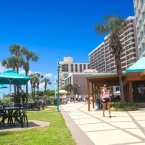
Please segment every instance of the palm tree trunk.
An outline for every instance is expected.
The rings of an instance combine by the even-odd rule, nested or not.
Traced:
[[[122,79],[122,75],[121,62],[120,57],[117,57],[116,60],[117,69],[117,73],[119,77],[120,90],[121,96],[121,100],[124,102],[125,101],[124,96],[123,84]]]
[[[35,85],[33,89],[34,89],[33,96],[35,100]]]
[[[20,93],[19,86],[17,84],[17,95],[21,94]],[[19,73],[19,68],[20,67],[16,66],[16,72]]]
[[[39,85],[37,88],[37,95],[39,95]]]
[[[32,98],[34,98],[34,93],[32,83],[31,85],[31,90]]]
[[[28,81],[26,84],[26,102],[28,102]],[[26,76],[28,76],[28,71],[26,71]]]
[[[46,85],[45,83],[45,95],[46,93],[47,83]]]
[[[14,85],[14,93],[16,97],[16,85]]]

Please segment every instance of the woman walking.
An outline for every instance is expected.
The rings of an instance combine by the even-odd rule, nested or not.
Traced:
[[[102,95],[101,96],[103,104],[103,117],[105,117],[105,113],[106,105],[108,110],[109,113],[109,117],[111,118],[111,113],[110,106],[111,96],[110,91],[107,86],[108,85],[104,85],[102,91]]]

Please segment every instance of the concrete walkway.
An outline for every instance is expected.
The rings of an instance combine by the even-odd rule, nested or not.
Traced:
[[[96,111],[92,109],[89,113],[87,110],[87,104],[81,103],[69,103],[71,104],[63,105],[61,107],[61,111],[65,119],[67,124],[71,131],[73,136],[77,143],[77,145],[129,145],[145,145],[145,109],[142,109],[138,111],[120,112],[112,112],[112,118],[108,118],[108,114],[107,110],[106,113],[105,111],[106,117],[102,117],[102,111]]]

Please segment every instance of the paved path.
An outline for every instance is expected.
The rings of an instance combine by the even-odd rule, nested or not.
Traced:
[[[112,118],[107,117],[108,113],[106,110],[106,117],[102,117],[102,111],[96,111],[92,109],[89,113],[87,110],[87,105],[83,103],[69,103],[71,104],[63,105],[61,107],[61,111],[65,119],[67,124],[71,131],[73,136],[77,143],[77,145],[129,145],[145,145],[145,109],[139,110],[140,111],[119,112],[112,112]]]

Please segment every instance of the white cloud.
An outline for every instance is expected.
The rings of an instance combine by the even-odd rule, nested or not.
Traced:
[[[21,74],[25,74],[25,72],[22,68],[19,72]]]
[[[52,78],[53,74],[52,73],[48,73],[43,75],[45,76],[44,77],[48,78]]]
[[[41,89],[45,89],[44,88],[45,83],[40,83],[39,87],[41,91]]]

